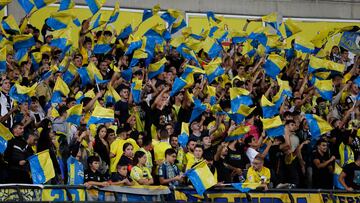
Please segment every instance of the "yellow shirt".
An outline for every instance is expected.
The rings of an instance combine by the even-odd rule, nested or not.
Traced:
[[[245,183],[261,183],[261,181],[262,177],[267,179],[266,180],[265,183],[270,183],[270,176],[271,178],[270,170],[268,168],[264,167],[259,171],[255,171],[253,167],[254,166],[251,166],[248,171],[247,176]]]
[[[147,161],[145,165],[149,170],[150,171],[152,171],[153,165],[151,152],[147,151],[143,148],[140,148],[139,151],[141,151],[145,153],[146,155]]]
[[[123,154],[123,145],[126,143],[131,143],[134,149],[132,150],[135,152],[139,150],[139,146],[137,145],[136,141],[131,138],[126,139],[128,140],[122,140],[124,139],[117,138],[110,146],[110,152],[113,154],[115,154],[115,157],[111,158],[110,161],[110,172],[116,172],[117,165],[120,159]]]
[[[153,143],[154,149],[155,162],[156,161],[160,161],[165,160],[165,151],[170,148],[171,148],[171,146],[168,142],[164,142],[160,141],[160,142]]]
[[[134,179],[135,185],[141,185],[137,182],[141,179],[149,178],[151,179],[152,177],[151,173],[147,167],[144,167],[134,166],[131,170],[130,176],[133,181]]]

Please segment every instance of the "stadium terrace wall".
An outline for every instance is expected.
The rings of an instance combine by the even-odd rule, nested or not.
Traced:
[[[21,185],[9,184],[5,185],[0,185],[0,202],[38,202],[43,201],[62,202],[66,201],[81,202],[117,202],[121,201],[138,202],[164,202],[167,194],[171,193],[174,195],[176,202],[195,202],[199,201],[214,202],[238,202],[247,203],[254,202],[290,203],[337,202],[360,202],[360,195],[359,191],[349,192],[338,190],[308,190],[302,189],[282,190],[276,189],[265,191],[252,191],[248,193],[242,193],[235,189],[230,187],[209,189],[203,196],[197,195],[194,189],[187,187],[181,187],[171,190],[164,186],[139,186],[127,187],[113,186],[102,188],[87,189],[83,186],[76,186],[58,185],[54,186],[40,185]]]

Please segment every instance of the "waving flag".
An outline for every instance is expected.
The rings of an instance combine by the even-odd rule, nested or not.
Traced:
[[[107,21],[105,20],[104,19],[101,13],[99,13],[96,18],[95,17],[95,15],[92,17],[95,18],[94,20],[93,18],[90,24],[90,30],[93,30],[105,24],[106,24]]]
[[[108,85],[108,90],[105,94],[105,96],[104,94],[106,104],[114,104],[120,100],[121,98],[120,96],[116,91],[111,85]]]
[[[75,4],[74,0],[61,0],[60,3],[59,11],[69,10],[70,9],[74,8]]]
[[[170,96],[173,97],[173,96],[187,85],[187,83],[184,79],[177,77],[176,77],[173,84],[172,89],[170,93]]]
[[[52,15],[48,18],[47,18],[45,22],[46,24],[47,25],[54,30],[59,30],[67,28],[71,23],[75,24],[76,26],[80,26],[78,20],[75,16],[70,14],[66,12],[58,12],[51,14]]]
[[[341,186],[343,185],[339,182],[339,178],[341,171],[342,173],[342,169],[336,161],[334,165],[333,180],[333,184],[336,190],[337,189],[345,190],[344,186]]]
[[[173,9],[168,9],[167,12],[163,13],[161,16],[162,19],[166,21],[169,25],[170,26],[175,22],[180,15],[181,13],[180,11]]]
[[[98,0],[85,0],[85,1],[87,4],[89,8],[93,15],[94,15],[101,9],[102,5],[100,1]]]
[[[79,104],[77,105],[76,105],[67,110],[67,116],[66,121],[70,123],[72,123],[78,126],[80,126],[80,122],[82,115],[83,108],[83,104]]]
[[[14,48],[16,50],[23,49],[21,48],[27,49],[35,45],[35,41],[32,34],[24,34],[22,35],[17,35],[13,36]]]
[[[266,132],[266,133],[269,137],[273,137],[282,136],[284,135],[284,126],[281,120],[280,116],[275,116],[277,117],[270,118],[266,118],[262,119],[261,117],[262,124],[263,122],[263,127]]]
[[[14,84],[11,88],[9,94],[10,97],[16,101],[20,102],[18,103],[23,103],[31,100],[30,99],[30,98],[35,95],[36,91],[37,83],[36,83],[30,87],[22,86],[18,84]]]
[[[239,32],[235,31],[237,32],[233,32],[230,34],[232,38],[232,42],[233,44],[242,43],[246,41],[247,40],[247,36],[248,36],[246,32]]]
[[[312,43],[302,39],[298,38],[296,39],[295,40],[294,49],[299,57],[300,56],[301,56],[305,54],[312,54],[314,51],[314,44],[312,44]]]
[[[320,117],[314,114],[305,114],[305,117],[311,133],[313,139],[317,139],[318,138],[322,135],[332,130],[333,129],[331,125],[326,121]]]
[[[287,19],[284,23],[285,31],[287,39],[288,38],[302,31],[301,28],[298,27],[291,19]]]
[[[133,30],[131,24],[129,24],[125,26],[119,34],[117,38],[118,39],[125,39],[129,37]]]
[[[70,84],[78,73],[77,71],[78,71],[77,67],[71,62],[70,63],[67,70],[63,74],[63,76],[62,76],[65,83]]]
[[[16,60],[18,64],[20,64],[25,61],[27,61],[28,57],[28,50],[26,48],[22,48],[18,50],[17,50],[14,56],[15,62]]]
[[[213,82],[215,79],[216,78],[224,74],[225,72],[225,70],[220,66],[222,62],[222,60],[221,58],[217,58],[213,60],[209,63],[210,64],[204,65],[205,72],[207,76],[209,84]]]
[[[285,95],[289,97],[292,97],[292,90],[289,84],[289,81],[281,80],[281,79],[277,77],[277,82],[279,86],[280,87],[279,92],[281,92],[281,95]]]
[[[12,2],[12,0],[2,0],[0,3],[0,11],[8,4]]]
[[[229,142],[240,139],[241,138],[250,131],[250,127],[248,126],[240,126],[238,127],[234,130],[225,138],[225,142]]]
[[[179,45],[181,46],[178,46],[176,50],[178,51],[181,56],[190,61],[193,60],[199,67],[200,65],[200,64],[198,60],[196,55],[195,55],[194,51],[190,49],[185,47],[184,45]]]
[[[118,17],[120,13],[120,9],[119,2],[116,2],[115,5],[114,9],[109,19],[108,24],[114,23],[118,18]]]
[[[178,138],[178,142],[182,147],[186,147],[190,135],[189,130],[189,123],[182,122],[181,127],[181,133]]]
[[[30,0],[18,0],[18,2],[22,8],[25,12],[26,14],[30,14],[32,11],[36,9],[34,3]]]
[[[205,161],[202,161],[194,166],[194,167],[188,170],[184,175],[187,176],[193,185],[198,194],[201,195],[208,189],[213,186],[217,183],[217,181],[207,165]]]
[[[280,26],[282,23],[282,17],[280,16],[275,12],[274,12],[262,17],[262,21],[266,24],[264,25],[267,26],[275,30],[274,32],[278,35],[281,36],[280,30]]]
[[[251,114],[256,107],[251,108],[245,105],[241,104],[237,111],[237,112],[228,113],[228,115],[236,124],[240,124],[247,116]]]
[[[34,3],[37,9],[40,9],[46,7],[48,5],[56,2],[56,0],[33,0]]]
[[[3,19],[1,23],[2,23],[2,28],[8,33],[20,34],[20,30],[18,25],[14,17],[12,16],[14,15],[10,15],[8,16],[4,19]]]
[[[99,105],[97,105],[94,109],[88,122],[87,126],[91,125],[92,124],[98,124],[113,123],[114,121],[114,111],[113,109],[109,109],[102,107]]]
[[[178,22],[175,22],[172,26],[171,30],[171,34],[173,34],[177,32],[187,26],[185,19],[181,16],[180,16],[177,21]]]
[[[322,98],[323,98],[328,101],[330,101],[332,100],[333,92],[333,85],[332,80],[321,80],[315,79],[315,83],[314,85],[316,89]]]
[[[189,122],[190,123],[191,123],[195,120],[204,112],[205,112],[206,108],[207,108],[206,105],[202,104],[200,100],[196,99],[194,100],[194,104],[195,104],[192,112],[191,115]]]
[[[261,105],[264,119],[265,118],[271,118],[275,116],[277,114],[279,114],[279,106],[277,106],[273,103],[268,100],[264,94],[261,99]]]
[[[216,87],[215,87],[208,85],[207,88],[207,93],[210,97],[210,105],[215,105],[217,103],[216,98]]]
[[[167,60],[164,56],[164,58],[157,62],[149,65],[148,72],[148,78],[151,79],[155,77],[163,72],[164,72],[165,68],[165,64],[167,61]]]
[[[241,104],[243,104],[247,106],[251,106],[253,103],[253,102],[250,96],[250,92],[248,90],[241,88],[235,87],[231,87],[233,88],[230,88],[231,109],[232,112],[237,112]]]
[[[62,77],[57,77],[57,79],[53,90],[53,94],[51,99],[51,103],[61,103],[62,101],[62,97],[67,97],[67,96],[70,92],[70,90],[68,86],[61,78]]]
[[[78,70],[79,75],[81,79],[82,85],[84,86],[88,84],[92,84],[95,80],[95,76],[99,77],[98,78],[98,79],[103,80],[103,78],[99,70],[95,65],[94,63],[90,62],[87,67],[83,67],[79,69]]]
[[[265,73],[269,76],[274,79],[276,79],[276,77],[286,65],[287,63],[286,59],[281,56],[280,56],[276,54],[270,54],[267,58],[267,59],[264,65]]]
[[[65,54],[69,50],[72,45],[71,37],[71,33],[72,29],[63,29],[55,31],[52,33],[53,37],[53,38],[50,43],[50,46],[56,47],[62,50],[63,54]]]
[[[55,177],[55,172],[52,160],[50,157],[49,150],[46,150],[35,154],[28,158],[28,159],[30,166],[32,179],[34,184],[43,184]]]
[[[7,67],[6,60],[7,54],[6,47],[4,47],[0,49],[0,73],[6,72]]]
[[[231,185],[236,189],[243,193],[247,193],[252,190],[254,190],[262,184],[258,183],[248,183],[244,182],[246,183],[232,183]]]
[[[203,48],[204,52],[206,52],[211,59],[213,59],[218,56],[221,52],[222,51],[222,47],[215,39],[208,37],[207,37],[203,43]]]
[[[13,134],[11,133],[9,129],[2,124],[0,122],[0,154],[3,154],[5,151],[6,150],[8,141],[12,139],[13,138]]]

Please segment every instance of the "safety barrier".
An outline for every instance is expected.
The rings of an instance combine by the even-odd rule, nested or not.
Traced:
[[[117,202],[121,201],[144,202],[162,202],[166,200],[168,194],[172,194],[176,202],[194,202],[198,201],[213,202],[220,202],[265,203],[269,202],[274,203],[299,203],[328,202],[360,202],[360,195],[359,191],[350,192],[339,190],[316,190],[294,189],[285,190],[283,189],[274,189],[266,191],[252,191],[248,193],[242,193],[231,187],[214,188],[209,190],[202,196],[198,195],[194,189],[189,187],[179,187],[171,190],[167,187],[161,186],[134,186],[130,187],[112,186],[101,188],[96,188],[88,189],[83,186],[53,185],[35,185],[13,184],[0,185],[0,202],[8,201],[29,202],[44,201],[63,202],[65,201],[80,202],[84,201],[89,202]]]

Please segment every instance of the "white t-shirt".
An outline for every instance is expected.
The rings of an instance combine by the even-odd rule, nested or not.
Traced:
[[[254,149],[250,147],[249,147],[246,152],[246,154],[250,161],[251,164],[256,156],[257,155],[260,153]]]

